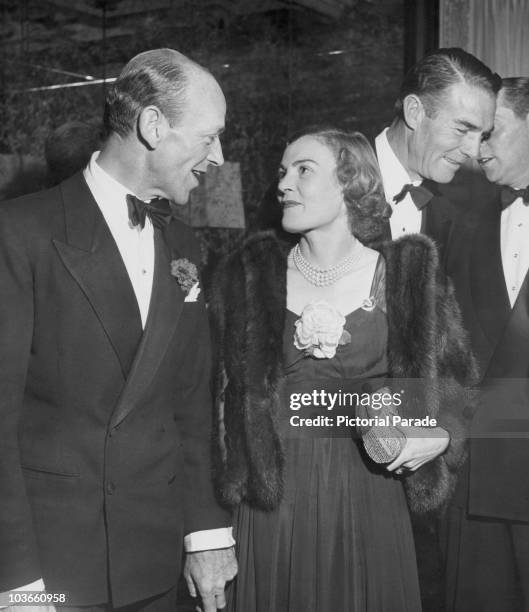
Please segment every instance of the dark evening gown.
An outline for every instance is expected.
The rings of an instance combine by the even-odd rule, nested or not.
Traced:
[[[362,451],[361,442],[352,436],[324,437],[309,428],[299,428],[295,436],[288,435],[289,419],[293,414],[286,400],[277,426],[282,433],[285,460],[283,500],[277,509],[266,513],[243,503],[236,512],[235,525],[239,573],[229,593],[228,611],[233,612],[417,612],[421,610],[414,544],[408,509],[401,482],[370,461]],[[372,310],[358,309],[346,316],[345,328],[351,335],[351,343],[338,347],[336,356],[330,359],[305,358],[293,344],[294,324],[299,316],[287,310],[283,345],[288,387],[292,389],[337,389],[384,377],[387,370],[386,353],[387,325],[383,307],[383,289],[374,282],[372,290],[377,306]]]

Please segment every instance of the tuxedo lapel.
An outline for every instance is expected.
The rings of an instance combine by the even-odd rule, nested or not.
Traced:
[[[127,382],[111,419],[111,426],[115,427],[132,411],[144,392],[150,385],[174,335],[183,307],[185,295],[170,272],[170,253],[161,230],[155,228],[155,264],[153,284],[153,288],[146,327],[132,366]]]
[[[60,186],[63,200],[66,232],[66,241],[52,240],[64,264],[90,302],[119,360],[124,377],[128,375],[141,335],[141,320],[136,298],[126,269],[111,233],[82,175],[79,172]]]
[[[431,181],[427,180],[422,182],[422,186],[430,191],[433,195],[432,200],[422,209],[421,232],[434,240],[439,249],[440,261],[443,267],[450,236],[453,226],[453,221],[455,214],[452,203],[440,194],[437,185]]]
[[[500,216],[499,212],[492,220],[487,217],[478,228],[474,235],[470,259],[470,287],[473,305],[477,319],[493,350],[500,339],[511,313],[511,309],[502,266],[500,236]]]
[[[435,240],[442,245],[447,243],[452,221],[441,213],[444,211],[439,210],[440,206],[436,206],[435,198],[434,200],[430,202],[422,209],[421,228],[421,232]]]

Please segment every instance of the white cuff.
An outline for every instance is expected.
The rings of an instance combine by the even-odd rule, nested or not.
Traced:
[[[195,532],[186,535],[184,539],[184,547],[186,552],[194,552],[206,550],[211,550],[224,548],[228,548],[235,545],[235,541],[232,534],[232,527],[227,527],[223,528],[220,528]]]
[[[45,586],[42,578],[40,578],[35,581],[29,584],[15,588],[0,594],[3,595],[9,593],[13,591],[45,591]],[[7,605],[0,605],[0,609],[3,609],[10,606]]]

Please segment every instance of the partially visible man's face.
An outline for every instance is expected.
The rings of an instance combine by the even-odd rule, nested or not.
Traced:
[[[527,184],[527,175],[529,171],[529,117],[523,118],[517,117],[511,109],[502,105],[500,96],[495,116],[493,132],[488,139],[481,144],[479,162],[489,181],[515,188],[525,188]]]
[[[461,165],[471,158],[477,158],[482,136],[492,130],[495,107],[495,97],[482,88],[459,82],[446,89],[444,97],[431,118],[424,114],[416,126],[409,141],[408,162],[410,174],[441,183],[449,183]]]
[[[207,73],[191,76],[187,97],[187,106],[177,125],[171,128],[165,139],[157,152],[155,169],[153,167],[155,182],[161,194],[178,204],[187,204],[191,190],[198,186],[200,175],[204,174],[210,164],[220,166],[224,161],[219,136],[224,129],[226,108],[225,98],[217,82],[209,75]]]

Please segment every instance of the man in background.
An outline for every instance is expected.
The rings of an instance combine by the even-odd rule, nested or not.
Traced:
[[[529,265],[529,78],[508,78],[502,80],[492,134],[481,144],[479,162],[489,181],[498,185],[492,200],[481,206],[480,220],[473,234],[461,230],[469,250],[452,271],[458,297],[479,365],[481,380],[481,397],[472,423],[469,461],[459,480],[457,492],[447,516],[447,609],[452,612],[493,611],[511,612],[529,609],[529,481],[526,474],[529,461]]]
[[[76,120],[63,123],[51,132],[45,140],[45,156],[48,173],[48,183],[50,187],[58,184],[71,176],[76,172],[85,168],[88,163],[93,152],[100,149],[104,140],[103,127],[100,121],[95,120],[80,121]]]
[[[462,165],[470,159],[477,158],[482,137],[492,130],[496,95],[500,85],[500,78],[474,56],[458,48],[442,48],[424,57],[406,73],[395,107],[395,117],[391,125],[376,136],[375,145],[386,197],[392,208],[392,215],[390,219],[391,237],[395,239],[402,235],[421,232],[432,238],[440,249],[442,258],[446,256],[446,248],[458,212],[453,203],[441,195],[438,184],[449,183]]]
[[[443,195],[440,186],[449,183],[464,163],[478,157],[481,138],[492,130],[496,95],[500,85],[500,78],[474,56],[458,48],[441,48],[425,56],[405,75],[395,107],[395,117],[391,125],[383,130],[375,139],[375,148],[381,172],[386,199],[392,208],[387,239],[420,232],[433,239],[439,249],[441,267],[446,270],[461,256],[461,246],[454,241],[454,230],[460,211],[457,204]],[[415,517],[413,523],[423,604],[425,609],[441,609],[443,566],[440,553],[436,522],[430,518],[422,519]],[[426,439],[414,440],[416,453],[428,453],[429,448],[436,440]],[[461,425],[456,428],[457,438],[464,439],[468,433],[466,427],[468,421],[462,407]]]

